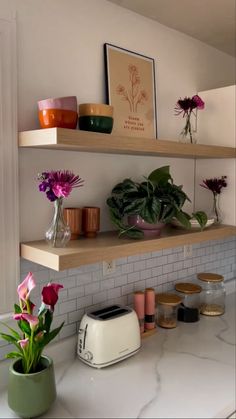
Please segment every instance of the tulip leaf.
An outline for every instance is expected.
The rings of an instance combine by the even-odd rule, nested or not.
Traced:
[[[5,323],[1,322],[7,329],[11,331],[13,335],[16,339],[17,340],[21,340],[21,337],[17,331],[16,331]]]
[[[55,329],[50,332],[45,334],[42,341],[40,342],[40,346],[44,347],[45,346],[52,340],[55,338],[62,328],[64,324],[64,321],[59,327]]]
[[[15,304],[14,305],[14,313],[16,314],[20,314],[22,311],[19,305]]]
[[[24,320],[19,320],[18,324],[23,333],[27,334],[29,337],[31,334],[31,330],[30,326],[28,322]]]
[[[3,333],[0,333],[0,337],[10,343],[17,344],[18,339],[17,339],[13,336]]]
[[[45,314],[45,324],[44,322],[45,329],[47,333],[50,331],[51,324],[53,319],[53,313],[49,310],[47,310]]]
[[[8,359],[17,358],[22,358],[23,356],[23,354],[18,352],[13,351],[5,355],[5,358],[10,358]]]

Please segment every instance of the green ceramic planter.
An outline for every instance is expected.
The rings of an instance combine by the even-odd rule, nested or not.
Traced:
[[[113,124],[113,119],[112,117],[102,116],[83,116],[79,117],[79,129],[81,130],[97,132],[106,133],[110,133],[112,132]]]
[[[43,355],[41,359],[42,369],[40,372],[29,374],[23,374],[19,372],[21,361],[17,360],[12,364],[9,370],[8,399],[9,407],[19,416],[25,418],[32,418],[41,415],[47,411],[56,398],[56,390],[54,372],[53,361],[49,358]]]

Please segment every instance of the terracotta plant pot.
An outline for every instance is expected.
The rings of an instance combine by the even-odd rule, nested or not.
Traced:
[[[64,208],[63,213],[65,222],[69,225],[71,233],[71,240],[75,240],[78,239],[79,235],[81,234],[82,228],[82,209],[80,208]]]
[[[84,207],[82,210],[82,227],[85,237],[90,238],[96,237],[98,230],[99,232],[100,226],[100,208],[98,207]]]
[[[41,358],[41,369],[39,372],[28,374],[21,373],[21,360],[17,359],[10,367],[9,371],[8,400],[9,407],[19,416],[25,418],[32,418],[38,416],[40,416],[48,410],[56,398],[56,390],[54,373],[53,362],[49,357],[43,356]]]

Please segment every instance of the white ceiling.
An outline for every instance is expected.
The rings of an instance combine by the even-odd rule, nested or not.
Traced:
[[[120,6],[128,9],[147,17],[155,20],[164,25],[182,32],[210,45],[230,55],[236,56],[236,0],[108,0]]]

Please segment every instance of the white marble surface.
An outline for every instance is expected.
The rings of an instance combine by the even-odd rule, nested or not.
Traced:
[[[226,418],[235,411],[235,316],[236,294],[229,294],[227,298],[226,314],[220,317],[211,318],[202,316],[198,323],[191,324],[179,323],[178,328],[171,330],[158,329],[157,334],[145,339],[139,353],[128,359],[105,369],[97,370],[83,364],[78,359],[62,362],[56,365],[56,373],[58,397],[56,403],[44,417],[49,418]],[[6,393],[1,393],[0,398],[0,418],[11,418],[16,417],[7,407]]]

